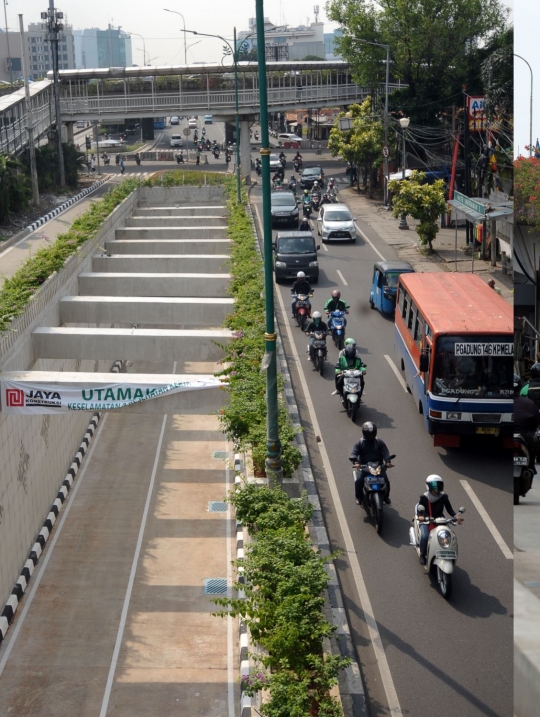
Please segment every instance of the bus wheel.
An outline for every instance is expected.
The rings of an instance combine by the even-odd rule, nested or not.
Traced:
[[[404,362],[402,358],[401,360],[401,370],[404,371],[405,369]]]

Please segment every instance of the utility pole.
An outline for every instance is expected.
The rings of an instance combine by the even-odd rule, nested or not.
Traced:
[[[41,19],[46,21],[47,39],[51,44],[51,50],[53,62],[53,82],[55,106],[56,130],[57,150],[59,170],[60,186],[64,188],[66,184],[62,144],[59,84],[58,53],[59,34],[63,31],[63,24],[58,21],[63,20],[63,12],[57,11],[54,6],[54,0],[49,0],[49,11],[41,13]]]
[[[26,63],[26,50],[24,38],[23,14],[19,14],[19,23],[21,43],[21,53],[22,69],[25,92],[26,113],[27,125],[30,166],[32,186],[32,202],[35,206],[39,206],[39,194],[34,139],[34,129],[27,70]]]
[[[464,152],[465,190],[465,194],[468,198],[470,195],[470,177],[469,154],[469,105],[467,91],[467,87],[463,85],[464,109]],[[466,243],[468,247],[471,240],[470,221],[466,219]],[[474,244],[473,246],[473,258],[474,256]]]
[[[9,36],[7,20],[7,10],[6,6],[7,4],[7,0],[4,0],[4,5],[5,27],[6,37],[9,67],[10,83],[12,87],[13,85],[12,59],[11,57],[9,41]]]

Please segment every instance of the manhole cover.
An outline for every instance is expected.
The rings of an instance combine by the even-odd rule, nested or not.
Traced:
[[[225,460],[228,456],[228,452],[224,451],[214,451],[212,454],[212,458],[217,459]]]
[[[226,502],[220,501],[209,501],[208,508],[209,512],[227,512],[228,508],[228,506]]]
[[[227,593],[227,578],[208,578],[203,580],[203,594],[212,595],[223,595]]]

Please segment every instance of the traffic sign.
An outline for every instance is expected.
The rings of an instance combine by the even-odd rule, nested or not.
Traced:
[[[184,128],[183,131],[184,136],[189,137],[187,136],[191,135],[191,129],[187,128]]]
[[[387,146],[383,146],[383,155],[386,159],[389,155],[389,150]]]

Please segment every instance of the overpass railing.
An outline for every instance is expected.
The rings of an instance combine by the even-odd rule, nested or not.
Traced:
[[[23,89],[0,98],[0,153],[8,154],[19,152],[28,142],[27,128],[28,123]],[[46,80],[38,83],[33,83],[30,88],[34,130],[34,136],[36,140],[46,132],[54,121],[52,94],[52,83]]]

